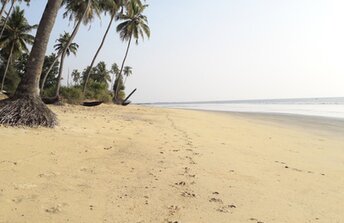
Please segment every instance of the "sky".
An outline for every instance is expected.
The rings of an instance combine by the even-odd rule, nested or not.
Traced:
[[[149,7],[146,12],[151,30],[151,38],[131,47],[126,65],[133,66],[133,75],[128,78],[126,90],[128,94],[134,88],[138,89],[132,98],[133,102],[160,102],[226,100],[289,98],[322,97],[344,97],[344,0],[216,0],[212,1],[200,0],[147,0]],[[70,56],[65,60],[64,83],[66,83],[68,73],[76,69],[82,70],[89,65],[105,31],[110,18],[102,16],[101,20],[96,18],[91,25],[82,27],[75,40],[80,46],[77,56]],[[124,55],[126,44],[121,41],[115,30],[117,23],[112,29],[97,61],[105,61],[109,69],[114,62],[120,64]],[[53,46],[60,33],[72,31],[74,24],[62,18],[62,7],[51,36],[47,54],[53,52]],[[47,1],[33,0],[30,7],[25,10],[30,23],[38,23]]]

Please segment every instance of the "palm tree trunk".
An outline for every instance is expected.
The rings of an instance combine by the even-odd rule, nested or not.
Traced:
[[[61,51],[59,51],[56,57],[56,58],[52,64],[49,68],[43,79],[42,83],[41,84],[41,90],[42,92],[47,78],[47,77],[51,71],[54,66],[54,65],[57,61],[57,57],[58,59],[64,52],[65,54],[67,50],[74,39],[79,30],[79,29],[84,17],[86,16],[88,10],[91,5],[91,0],[88,0],[87,5],[84,12],[83,13],[82,17],[78,21],[75,27],[67,44],[65,49]]]
[[[2,17],[2,15],[5,9],[8,2],[8,0],[6,0],[3,4],[0,11],[0,17]]]
[[[3,91],[5,79],[8,71],[9,66],[11,62],[13,52],[14,46],[14,42],[11,47],[10,53],[8,58],[4,74],[3,75],[2,81],[1,84],[1,89],[0,94]]]
[[[57,79],[57,84],[55,94],[55,95],[58,99],[60,90],[61,85],[61,81],[63,69],[64,62],[65,56],[67,54],[62,54],[61,56],[61,60],[59,69],[59,73]]]
[[[0,40],[2,36],[4,31],[9,18],[12,11],[15,3],[16,1],[17,0],[13,0],[10,8],[4,22],[0,35]]]
[[[111,17],[110,21],[107,28],[100,45],[96,53],[93,58],[88,70],[86,74],[86,80],[83,87],[83,94],[85,94],[87,85],[90,75],[91,70],[93,67],[96,59],[104,44],[107,36],[111,27],[115,17],[115,13],[113,13]]]
[[[125,63],[128,55],[129,49],[131,44],[132,36],[130,36],[130,38],[128,42],[128,44],[125,55],[124,59],[123,59],[120,71],[118,78],[120,78],[122,74]],[[120,81],[117,82],[116,91],[114,93],[114,99],[116,103],[119,103],[118,92],[119,94],[119,85]],[[115,86],[114,87],[115,89]]]
[[[26,67],[26,71],[13,97],[9,99],[0,102],[0,124],[12,126],[26,126],[33,127],[38,126],[53,127],[57,124],[56,115],[44,104],[39,96],[39,81],[50,36],[51,32],[56,20],[57,14],[63,0],[48,0],[37,30],[37,32]]]
[[[55,64],[58,60],[59,56],[56,56],[56,57],[53,62],[44,76],[43,80],[42,81],[40,90],[42,93],[45,85],[45,83],[49,74],[53,68]]]

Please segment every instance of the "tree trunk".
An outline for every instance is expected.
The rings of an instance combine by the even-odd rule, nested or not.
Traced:
[[[61,81],[63,70],[64,61],[65,57],[66,54],[62,54],[61,56],[61,60],[59,69],[59,73],[57,79],[57,84],[55,94],[55,95],[58,99],[60,90],[61,85]]]
[[[83,20],[86,15],[89,8],[91,4],[91,0],[88,0],[87,5],[80,20],[78,21],[76,26],[75,27],[67,44],[66,43],[66,48],[61,51],[59,51],[56,57],[56,58],[52,64],[49,68],[42,82],[41,87],[41,91],[43,91],[44,87],[47,77],[51,71],[54,66],[54,65],[59,57],[64,53],[66,53],[67,50],[74,39],[79,30],[81,24]]]
[[[8,0],[6,0],[3,4],[0,11],[0,18],[1,18],[4,11],[8,2]]]
[[[35,39],[26,67],[26,71],[13,97],[0,102],[0,124],[12,126],[25,126],[34,127],[38,126],[53,127],[57,124],[56,116],[42,101],[39,96],[39,82],[49,38],[57,16],[58,11],[63,0],[48,0],[37,30],[37,33]]]
[[[85,94],[87,86],[88,81],[90,76],[91,71],[94,65],[96,59],[104,44],[107,36],[111,27],[115,17],[115,12],[111,17],[110,21],[107,28],[100,45],[95,55],[94,56],[92,61],[86,74],[86,80],[83,87],[83,94]]]
[[[13,0],[10,8],[4,22],[0,35],[0,39],[1,39],[7,23],[11,13],[13,9],[14,5],[16,1],[17,0]]]
[[[119,78],[120,78],[122,74],[125,63],[126,60],[128,55],[129,49],[131,44],[132,36],[131,36],[128,42],[128,44],[125,55],[124,59],[123,59],[119,75],[118,79]],[[120,101],[118,97],[119,89],[119,85],[120,81],[117,82],[116,91],[114,91],[114,100],[116,104],[120,103]],[[114,87],[115,89],[115,86]]]
[[[8,58],[5,70],[3,76],[1,84],[1,89],[0,94],[3,90],[4,86],[4,84],[8,70],[9,66],[11,62],[13,52],[14,46],[14,42],[11,47],[10,53]]]
[[[48,76],[55,64],[58,60],[59,56],[56,56],[56,57],[46,73],[42,81],[41,86],[41,93],[43,92],[44,86]]]

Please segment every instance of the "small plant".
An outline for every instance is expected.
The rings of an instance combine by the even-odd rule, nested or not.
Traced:
[[[80,104],[83,100],[83,93],[81,88],[75,87],[61,87],[61,94],[64,101],[69,104]]]

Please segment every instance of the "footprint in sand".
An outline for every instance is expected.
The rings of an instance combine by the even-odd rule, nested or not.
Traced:
[[[183,192],[181,195],[184,197],[191,198],[195,198],[196,196],[196,194],[188,192]]]
[[[175,185],[180,186],[185,186],[187,184],[183,181],[180,182],[176,183],[175,184]]]
[[[262,221],[260,221],[255,218],[251,218],[248,220],[253,221],[255,221],[257,223],[265,223]]]
[[[215,210],[222,213],[229,213],[231,209],[237,208],[236,207],[236,206],[232,204],[228,205],[222,206],[219,208]]]
[[[208,201],[212,203],[213,202],[218,203],[222,203],[224,202],[220,199],[218,198],[211,198],[211,199]]]
[[[180,209],[177,205],[172,205],[168,207],[170,217],[171,216],[172,216],[176,214]]]

